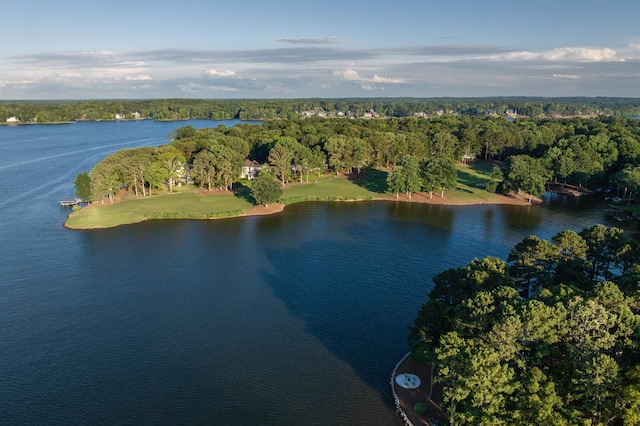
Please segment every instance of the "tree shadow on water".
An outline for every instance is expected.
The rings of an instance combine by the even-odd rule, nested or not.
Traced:
[[[331,241],[331,248],[327,250],[323,242],[314,240],[307,241],[300,246],[272,248],[265,251],[272,268],[261,271],[261,278],[284,303],[291,314],[305,322],[308,331],[323,344],[325,348],[349,365],[372,388],[379,392],[382,400],[388,408],[393,408],[393,401],[388,390],[389,376],[394,365],[408,350],[405,327],[412,322],[416,314],[418,305],[398,311],[390,307],[389,299],[398,299],[397,278],[393,259],[383,260],[377,255],[370,259],[371,267],[360,266],[368,250],[367,246],[348,239],[341,241]],[[364,233],[376,232],[365,224],[346,230],[351,238],[356,239]],[[379,269],[386,272],[384,276],[375,272]]]

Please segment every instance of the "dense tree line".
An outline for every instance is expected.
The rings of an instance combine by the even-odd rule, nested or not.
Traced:
[[[21,123],[36,122],[40,123],[61,122],[80,120],[101,120],[146,118],[158,120],[205,119],[225,119],[238,118],[246,120],[287,119],[311,115],[339,117],[356,117],[373,116],[388,117],[435,116],[446,114],[478,116],[496,115],[500,116],[509,115],[534,118],[547,117],[588,116],[640,116],[640,99],[626,98],[562,98],[499,97],[495,98],[425,98],[318,99],[268,100],[209,100],[187,99],[55,101],[40,102],[12,101],[0,101],[0,123],[11,117],[19,119]]]
[[[270,165],[272,175],[284,186],[291,180],[307,181],[310,172],[328,170],[337,174],[359,173],[368,168],[387,169],[389,173],[387,181],[390,193],[411,193],[419,191],[441,194],[455,185],[455,162],[473,158],[495,162],[498,166],[487,183],[487,189],[493,192],[501,181],[502,191],[526,192],[530,196],[540,196],[545,190],[545,183],[551,180],[579,185],[613,185],[629,202],[640,192],[640,120],[613,117],[558,119],[519,119],[512,121],[496,117],[443,116],[425,119],[415,117],[372,120],[342,120],[315,118],[264,121],[261,125],[242,124],[229,128],[225,126],[198,130],[190,126],[180,128],[170,136],[171,142],[164,147],[129,150],[116,153],[99,163],[90,176],[101,184],[94,183],[94,197],[101,198],[124,186],[143,196],[160,182],[172,188],[176,179],[189,180],[206,189],[230,188],[239,177],[243,163],[247,159]]]
[[[597,225],[579,232],[563,231],[548,241],[531,236],[516,245],[505,262],[496,258],[475,259],[466,266],[444,271],[433,278],[434,286],[427,300],[420,309],[409,336],[412,349],[437,369],[437,381],[443,384],[443,408],[448,413],[448,424],[527,425],[640,425],[640,245],[625,237],[620,229]]]

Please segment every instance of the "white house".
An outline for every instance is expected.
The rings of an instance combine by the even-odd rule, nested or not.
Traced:
[[[249,160],[247,159],[244,166],[242,167],[241,178],[245,178],[251,180],[256,178],[260,169],[263,166],[254,160]]]
[[[6,119],[7,124],[8,123],[16,123],[20,121],[18,117],[13,116]]]

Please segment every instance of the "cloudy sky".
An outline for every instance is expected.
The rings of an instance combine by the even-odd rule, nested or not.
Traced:
[[[640,97],[640,0],[480,0],[392,0],[231,0],[142,0],[132,1],[108,0],[0,0],[0,100],[36,99],[183,98],[240,98],[510,96],[599,96]]]

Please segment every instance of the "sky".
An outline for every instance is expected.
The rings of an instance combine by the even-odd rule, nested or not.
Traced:
[[[108,0],[0,0],[0,100],[123,99],[189,98],[218,99],[388,97],[585,96],[640,97],[640,0],[439,0],[367,0],[201,0]]]

